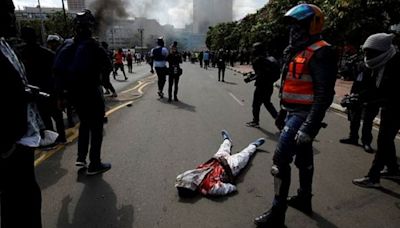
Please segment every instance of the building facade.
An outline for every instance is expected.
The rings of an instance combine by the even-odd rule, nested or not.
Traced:
[[[67,0],[68,10],[71,12],[78,12],[84,9],[85,9],[85,0]]]

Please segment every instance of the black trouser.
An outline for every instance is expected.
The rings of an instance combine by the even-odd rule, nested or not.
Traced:
[[[380,125],[377,142],[377,149],[374,160],[370,169],[368,175],[373,181],[378,181],[380,177],[380,170],[381,172],[386,164],[389,171],[398,171],[399,165],[398,167],[397,161],[396,150],[394,140],[400,129],[400,110],[393,110],[382,108],[381,111],[381,120]]]
[[[126,75],[124,69],[124,65],[123,63],[117,64],[118,63],[114,64],[114,76],[118,75],[117,74],[118,69],[120,69],[123,73],[123,74],[126,79]]]
[[[132,70],[133,66],[133,62],[131,61],[127,61],[128,71],[130,73],[134,72]]]
[[[47,130],[55,131],[54,130],[52,119],[53,118],[55,122],[57,130],[58,136],[61,139],[65,139],[66,137],[65,133],[65,129],[62,111],[58,108],[57,104],[57,100],[52,96],[44,100],[38,102],[38,109],[46,129]]]
[[[156,72],[158,79],[158,86],[159,92],[163,92],[163,89],[166,81],[166,77],[168,74],[168,68],[166,67],[155,67]]]
[[[362,131],[362,135],[361,140],[363,145],[366,144],[371,144],[373,138],[372,133],[373,122],[376,116],[378,115],[379,111],[379,106],[370,104],[366,106],[359,106],[353,107],[349,110],[350,126],[350,132],[349,137],[352,139],[358,140],[359,136],[358,132],[361,124],[361,120],[363,120]]]
[[[254,92],[252,108],[253,118],[253,122],[258,123],[259,123],[259,116],[261,105],[263,104],[274,119],[276,118],[278,114],[277,111],[271,102],[271,96],[273,92],[273,86],[272,84],[268,87],[264,87],[256,86],[256,88]]]
[[[221,73],[222,75],[222,79],[224,82],[225,71],[225,67],[218,67],[218,81],[220,81],[221,77]]]
[[[176,100],[177,96],[178,90],[178,85],[180,77],[181,76],[175,75],[170,74],[169,77],[168,91],[169,99],[172,99],[172,88],[174,85],[174,97]]]
[[[110,73],[112,72],[107,71],[102,74],[102,81],[103,85],[106,90],[110,90],[113,94],[114,93],[116,92],[113,86],[110,81]]]
[[[105,112],[104,100],[100,95],[92,96],[92,99],[86,97],[86,100],[83,96],[74,98],[74,106],[78,114],[80,121],[79,133],[78,144],[78,161],[85,161],[89,150],[89,139],[90,141],[90,151],[89,155],[90,163],[96,165],[101,162],[101,148],[103,137],[103,128]]]
[[[1,221],[1,227],[4,228],[25,227],[34,228],[38,228],[42,227],[41,220],[41,191],[37,183],[34,170],[34,149],[19,145],[17,145],[15,151],[7,158],[0,158],[0,181]]]

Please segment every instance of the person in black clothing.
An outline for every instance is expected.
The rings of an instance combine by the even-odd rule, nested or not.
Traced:
[[[0,143],[0,206],[1,210],[0,221],[0,227],[5,228],[23,227],[36,228],[42,227],[41,216],[41,190],[36,180],[34,168],[34,148],[38,146],[40,139],[39,124],[40,120],[34,104],[35,97],[31,90],[27,87],[28,83],[22,62],[20,62],[16,54],[7,41],[16,36],[16,31],[14,9],[14,5],[12,0],[4,0],[0,2],[0,64],[2,85],[4,85],[0,91],[0,95],[2,98],[2,106],[6,108],[0,112],[0,119],[3,120],[2,125],[3,134]]]
[[[226,67],[226,57],[225,53],[223,49],[220,49],[217,56],[217,60],[218,74],[218,81],[220,81],[221,80],[221,76],[222,74],[222,82],[224,82],[225,71]]]
[[[57,100],[55,92],[55,84],[52,69],[55,56],[54,52],[46,48],[40,46],[37,42],[37,37],[33,28],[25,27],[21,29],[21,34],[23,39],[26,43],[21,50],[21,55],[26,71],[28,80],[31,84],[40,88],[44,92],[50,94],[50,97],[45,99],[39,99],[37,102],[38,109],[45,126],[46,130],[54,131],[52,117],[56,123],[57,133],[59,134],[56,142],[61,143],[65,143],[66,141],[65,129],[62,111],[57,107]]]
[[[111,164],[101,162],[101,148],[103,136],[103,128],[105,112],[105,107],[103,93],[101,86],[102,82],[101,77],[103,71],[108,70],[112,67],[108,56],[104,49],[100,47],[99,43],[92,38],[92,31],[94,27],[95,21],[93,16],[89,10],[85,10],[81,12],[78,12],[74,20],[74,23],[76,35],[73,40],[69,40],[61,47],[55,59],[54,70],[56,78],[56,88],[61,99],[65,90],[67,93],[67,97],[76,109],[80,120],[79,136],[78,141],[78,157],[75,164],[80,167],[86,166],[86,159],[88,152],[90,139],[90,163],[87,172],[88,175],[94,175],[111,169]]]
[[[163,89],[165,85],[166,79],[167,74],[168,76],[168,69],[166,64],[167,62],[167,57],[169,53],[167,48],[164,47],[164,42],[163,37],[161,37],[157,39],[157,47],[153,48],[151,51],[151,55],[154,65],[155,70],[158,78],[158,96],[161,98],[165,97],[164,96]]]
[[[169,56],[168,55],[167,60],[169,64],[169,75],[168,96],[168,101],[171,102],[172,100],[172,88],[174,85],[174,100],[178,102],[177,92],[178,94],[178,85],[180,77],[181,73],[182,75],[182,70],[179,64],[183,63],[182,62],[182,58],[180,53],[178,52],[177,47],[177,42],[174,42],[172,46],[171,47],[171,52]]]
[[[104,68],[102,69],[104,69],[102,73],[102,81],[103,87],[106,89],[105,94],[110,94],[110,90],[112,94],[111,96],[114,97],[116,97],[118,96],[115,89],[111,83],[110,80],[110,75],[113,70],[113,68],[112,67],[108,69]],[[113,55],[112,51],[108,49],[108,45],[107,43],[103,41],[101,44],[102,48],[106,51],[108,58],[109,56],[109,61],[111,65],[112,66],[112,61]]]
[[[273,158],[273,165],[270,172],[274,178],[275,195],[270,209],[254,219],[254,223],[260,227],[285,227],[285,218],[287,207],[291,206],[306,214],[312,214],[312,185],[314,169],[313,148],[312,142],[319,132],[325,115],[333,100],[337,69],[336,53],[330,44],[323,40],[321,36],[324,19],[323,13],[317,6],[310,4],[299,4],[286,12],[285,17],[290,29],[289,44],[285,51],[284,64],[282,72],[282,83],[280,96],[282,112],[287,114],[278,116],[285,120]],[[299,171],[299,187],[296,195],[288,198],[291,181],[291,164],[295,157],[294,162]]]
[[[400,175],[399,166],[397,162],[396,151],[394,140],[400,129],[400,103],[397,92],[400,84],[400,79],[398,71],[398,67],[400,64],[400,54],[392,43],[394,35],[385,33],[378,33],[369,36],[363,45],[365,56],[364,62],[367,68],[371,70],[373,79],[375,83],[373,88],[376,92],[376,102],[378,102],[381,108],[381,119],[377,142],[377,150],[371,167],[368,173],[365,177],[354,179],[353,184],[363,187],[370,188],[380,188],[380,177],[384,178],[400,180]],[[385,165],[387,169],[384,170]]]
[[[250,80],[255,80],[255,89],[253,99],[252,110],[253,116],[253,120],[245,124],[250,127],[259,127],[259,118],[260,108],[262,104],[263,104],[274,119],[276,118],[278,114],[277,111],[271,102],[271,96],[273,92],[273,83],[279,79],[279,75],[280,71],[279,66],[275,58],[271,56],[267,57],[266,49],[262,43],[258,42],[253,45],[253,59],[252,66],[255,73],[255,78],[250,79],[250,78],[245,79],[245,82],[250,82]]]
[[[372,133],[373,122],[375,118],[379,112],[379,105],[376,101],[376,94],[373,89],[375,84],[374,78],[370,76],[371,72],[365,67],[363,62],[359,64],[360,71],[353,84],[351,89],[351,93],[348,98],[355,98],[353,103],[348,108],[350,124],[350,130],[349,137],[340,140],[341,143],[348,144],[358,145],[359,134],[358,133],[361,123],[360,125],[361,120],[363,121],[362,130],[362,137],[361,139],[364,150],[369,153],[372,153],[373,151],[371,144],[373,138]]]

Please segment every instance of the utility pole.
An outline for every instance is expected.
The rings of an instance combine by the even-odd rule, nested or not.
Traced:
[[[68,33],[67,17],[64,3],[64,0],[61,0],[62,4],[63,13],[64,21],[64,32],[67,33]],[[71,34],[65,34],[65,37],[69,36]]]
[[[42,43],[45,44],[46,42],[45,34],[45,30],[43,21],[44,19],[42,13],[40,2],[40,0],[38,0],[38,5],[40,18],[41,24],[41,29]]]
[[[143,56],[143,34],[144,30],[142,27],[138,29],[139,34],[140,32],[141,46],[141,56]]]

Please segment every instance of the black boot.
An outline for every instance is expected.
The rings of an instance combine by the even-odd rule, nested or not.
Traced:
[[[270,210],[257,217],[254,219],[254,223],[259,227],[284,228],[286,227],[284,223],[285,221],[285,215],[286,209],[281,209],[273,206]]]
[[[347,144],[358,145],[358,138],[354,138],[350,137],[348,138],[340,139],[340,141],[339,139],[340,143]]]
[[[313,213],[312,208],[311,200],[312,196],[312,194],[308,194],[300,193],[298,190],[298,194],[295,196],[288,197],[287,204],[288,202],[288,205],[308,215],[310,215]]]

